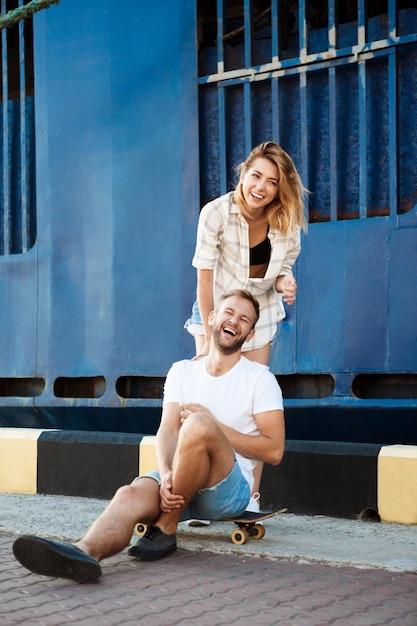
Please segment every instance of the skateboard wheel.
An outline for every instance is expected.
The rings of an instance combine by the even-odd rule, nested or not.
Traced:
[[[242,528],[243,529],[234,530],[231,535],[232,541],[235,545],[241,545],[245,544],[248,540],[249,538],[249,534],[246,529]]]
[[[265,533],[265,527],[261,524],[255,524],[252,528],[250,534],[253,539],[258,540],[262,539],[264,537]]]
[[[134,528],[134,533],[140,537],[144,536],[148,528],[146,524],[141,523],[137,523]]]

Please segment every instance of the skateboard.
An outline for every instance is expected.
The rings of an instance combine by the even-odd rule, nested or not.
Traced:
[[[265,534],[265,527],[260,522],[288,511],[286,507],[277,511],[268,511],[252,512],[246,511],[238,518],[231,518],[223,520],[217,520],[221,522],[232,522],[239,527],[231,532],[231,541],[236,545],[243,545],[251,538],[257,540],[262,539]],[[147,525],[142,523],[137,523],[134,528],[134,533],[141,537],[146,533]]]
[[[243,545],[251,538],[257,540],[261,540],[264,536],[266,531],[264,525],[260,523],[265,520],[288,511],[286,507],[277,511],[266,511],[254,512],[246,511],[238,518],[232,518],[219,521],[228,522],[232,522],[239,527],[231,532],[231,541],[236,545]]]

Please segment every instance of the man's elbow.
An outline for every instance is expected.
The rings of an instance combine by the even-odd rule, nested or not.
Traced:
[[[284,454],[284,448],[280,448],[272,451],[271,456],[271,457],[267,462],[272,465],[276,466],[280,464],[283,458]]]

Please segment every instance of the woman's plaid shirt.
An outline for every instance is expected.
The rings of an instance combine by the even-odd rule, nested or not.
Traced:
[[[276,332],[277,323],[286,316],[281,297],[275,290],[276,277],[284,275],[292,275],[292,268],[300,252],[300,229],[284,237],[278,230],[270,228],[268,236],[271,242],[271,257],[264,278],[249,278],[249,229],[246,221],[233,201],[234,192],[230,192],[205,205],[201,211],[198,226],[196,248],[192,263],[195,268],[213,270],[214,274],[214,305],[222,294],[236,288],[247,289],[258,300],[260,307],[260,318],[256,326],[256,331],[253,339],[243,345],[244,351],[259,348],[272,340]]]

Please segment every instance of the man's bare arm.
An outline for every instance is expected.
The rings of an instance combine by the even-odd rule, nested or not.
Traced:
[[[284,412],[280,410],[269,411],[257,414],[254,417],[259,431],[259,435],[251,435],[243,434],[225,425],[214,418],[209,411],[200,405],[196,404],[182,404],[183,407],[193,412],[198,411],[204,412],[211,416],[216,422],[227,437],[234,450],[243,456],[256,460],[262,461],[274,465],[278,465],[281,461],[283,457],[285,445],[285,427]]]
[[[162,414],[161,423],[156,436],[157,440],[156,450],[157,462],[161,482],[160,487],[160,502],[161,510],[167,513],[180,507],[184,504],[184,499],[182,495],[173,493],[172,488],[172,468],[174,456],[177,447],[179,430],[181,425],[180,416],[180,406],[176,403],[170,403],[164,406]]]
[[[259,435],[246,435],[220,423],[219,426],[226,435],[235,451],[248,458],[265,462],[274,465],[278,465],[281,461],[283,457],[285,444],[285,430],[284,413],[280,410],[270,411],[256,415],[255,419],[258,425]]]
[[[161,476],[172,470],[172,463],[177,445],[179,432],[181,424],[180,412],[182,408],[176,403],[169,403],[164,406],[162,413],[161,422],[156,435],[156,450],[158,470]]]

